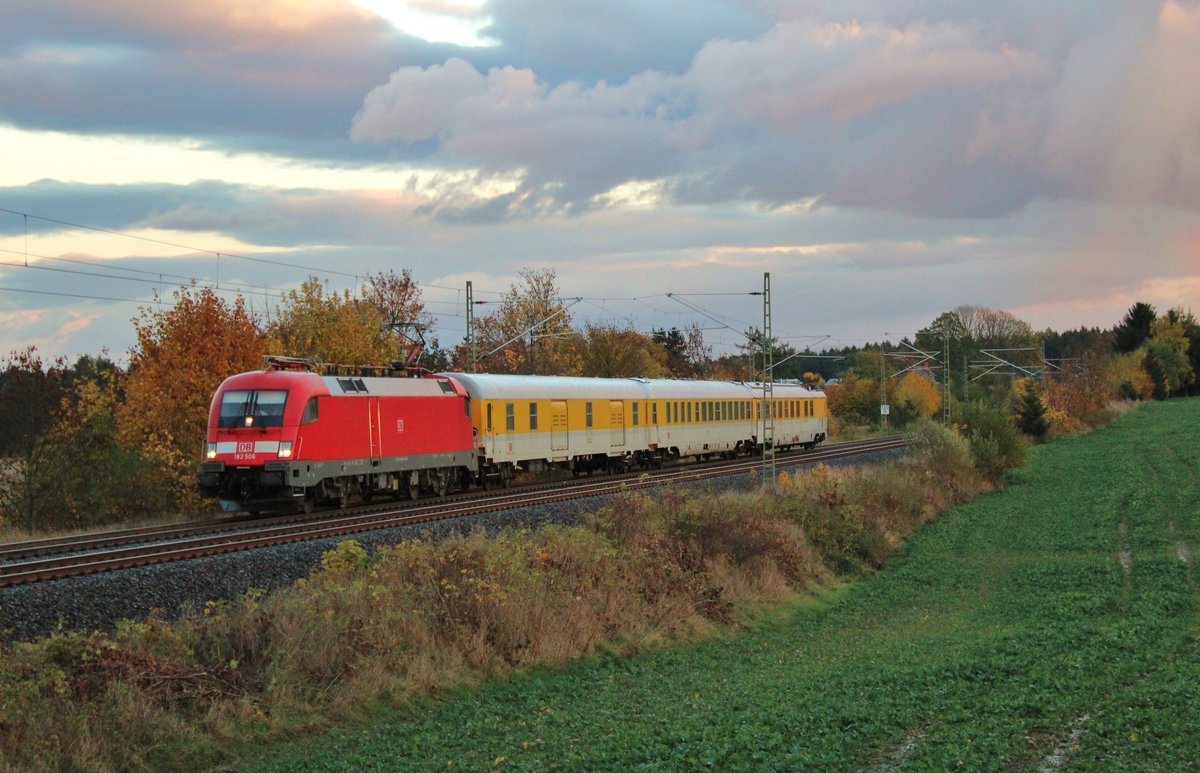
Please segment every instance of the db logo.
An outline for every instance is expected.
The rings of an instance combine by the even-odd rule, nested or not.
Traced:
[[[254,453],[254,442],[237,442],[237,453]]]

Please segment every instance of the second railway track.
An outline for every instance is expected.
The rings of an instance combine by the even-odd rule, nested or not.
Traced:
[[[760,459],[739,459],[703,465],[684,465],[648,471],[524,487],[482,495],[382,505],[310,515],[293,514],[266,518],[228,518],[178,525],[119,530],[78,537],[16,543],[0,548],[0,587],[29,583],[330,537],[559,501],[750,472],[761,467]],[[903,448],[906,442],[897,436],[829,445],[819,450],[778,456],[775,466],[784,468]]]

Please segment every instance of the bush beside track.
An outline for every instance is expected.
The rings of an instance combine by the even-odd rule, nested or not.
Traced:
[[[266,596],[253,592],[237,603],[213,602],[188,620],[125,623],[114,634],[59,634],[36,643],[7,646],[0,681],[0,751],[13,766],[42,767],[190,769],[228,761],[243,746],[317,731],[378,702],[407,704],[534,665],[559,663],[603,652],[628,654],[672,643],[704,639],[752,617],[763,605],[792,599],[797,591],[881,565],[914,529],[944,508],[987,488],[963,438],[927,423],[916,432],[911,460],[868,468],[819,468],[781,478],[778,497],[759,493],[710,496],[673,492],[651,496],[629,495],[574,526],[455,537],[439,543],[413,540],[370,554],[351,541],[324,555],[322,570],[288,590]]]

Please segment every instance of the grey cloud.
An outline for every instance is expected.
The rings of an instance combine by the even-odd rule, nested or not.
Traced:
[[[494,22],[483,32],[501,41],[506,58],[503,64],[536,69],[538,76],[552,85],[573,80],[591,84],[598,81],[623,82],[647,70],[676,74],[685,72],[697,50],[713,38],[754,38],[771,27],[772,16],[754,8],[754,3],[733,3],[722,0],[609,0],[599,5],[591,0],[491,0],[486,7]],[[487,66],[486,54],[475,63]]]
[[[353,123],[352,136],[361,140],[409,142],[437,138],[444,158],[500,169],[524,169],[531,201],[576,205],[625,181],[665,179],[698,200],[745,197],[779,203],[824,192],[837,204],[892,207],[936,214],[1001,210],[1020,197],[1003,190],[972,207],[950,180],[963,172],[975,119],[960,114],[964,107],[979,116],[996,97],[1045,81],[1049,68],[1036,53],[985,45],[973,30],[944,24],[891,28],[876,24],[781,23],[753,40],[708,42],[681,76],[647,70],[621,84],[543,83],[533,70],[507,67],[481,72],[464,60],[453,59],[440,66],[402,68],[369,94]],[[914,134],[934,128],[933,167],[919,168],[920,157],[905,148]],[[839,179],[828,154],[846,154],[849,147],[850,178]],[[857,185],[859,176],[874,181],[898,166],[882,188]],[[973,158],[989,181],[1001,169]],[[992,148],[975,142],[976,155],[986,155]]]

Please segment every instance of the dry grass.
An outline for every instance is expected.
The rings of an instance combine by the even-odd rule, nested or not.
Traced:
[[[912,461],[870,468],[825,468],[782,477],[777,492],[708,497],[672,491],[624,496],[577,527],[459,536],[440,543],[414,540],[370,554],[351,541],[324,555],[323,568],[290,589],[267,596],[252,591],[237,603],[210,603],[183,620],[127,623],[112,635],[60,634],[38,643],[9,645],[0,654],[0,759],[13,768],[178,769],[219,764],[235,758],[239,748],[321,730],[380,701],[403,706],[533,665],[556,665],[603,651],[625,653],[709,636],[804,588],[880,565],[917,526],[951,503],[983,488],[957,436],[934,428],[915,445]]]

